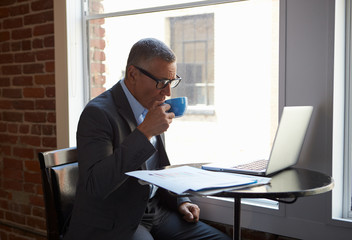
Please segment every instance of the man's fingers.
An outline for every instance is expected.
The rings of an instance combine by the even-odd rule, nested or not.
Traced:
[[[164,105],[164,101],[155,101],[152,106],[152,109],[157,108],[159,106],[160,106]]]
[[[193,204],[185,203],[186,204],[182,207],[181,211],[183,214],[183,218],[188,222],[198,222],[199,220],[199,214],[200,210],[198,206]]]
[[[167,111],[171,108],[171,105],[170,105],[166,103],[165,103],[161,105],[162,109],[166,112]]]
[[[194,205],[192,205],[189,210],[190,210],[190,211],[192,214],[192,218],[196,223],[199,219],[199,214],[200,210],[198,206]]]
[[[191,213],[189,213],[183,216],[184,220],[186,220],[188,222],[193,222],[194,221],[193,216]]]

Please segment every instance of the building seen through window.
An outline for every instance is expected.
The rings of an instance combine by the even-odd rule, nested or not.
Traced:
[[[177,57],[177,63],[178,74],[182,76],[186,81],[177,88],[173,89],[173,96],[187,96],[189,105],[191,110],[193,106],[201,105],[202,106],[214,106],[214,14],[204,14],[176,17],[169,18],[170,32],[170,46],[174,51]]]

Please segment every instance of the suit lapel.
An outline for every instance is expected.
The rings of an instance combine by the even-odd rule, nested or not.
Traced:
[[[114,98],[115,104],[117,108],[118,111],[126,121],[130,128],[131,132],[134,131],[137,126],[137,124],[134,115],[127,98],[122,88],[120,80],[111,90]]]
[[[113,86],[111,90],[114,98],[115,104],[117,108],[118,111],[125,120],[129,126],[132,133],[137,127],[137,123],[133,113],[132,109],[124,92],[121,85],[121,84],[120,80],[115,86]],[[157,136],[157,141],[159,141],[159,148],[158,146],[159,155],[160,167],[164,167],[165,166],[170,165],[168,157],[165,150],[164,143],[165,139],[164,138],[164,134],[162,134]],[[145,162],[141,168],[145,169]]]
[[[127,123],[129,127],[131,132],[133,132],[137,127],[137,123],[135,118],[131,107],[125,94],[121,85],[120,81],[111,88],[117,110]],[[141,169],[146,169],[146,163],[144,162],[141,167]]]

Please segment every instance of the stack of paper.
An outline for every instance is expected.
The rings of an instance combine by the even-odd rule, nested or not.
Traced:
[[[266,184],[270,182],[270,178],[267,178],[254,176],[230,173],[209,171],[197,168],[185,166],[184,166],[160,170],[146,170],[134,171],[126,173],[128,175],[171,191],[177,194],[181,194],[226,188],[233,187],[246,187],[259,184]]]

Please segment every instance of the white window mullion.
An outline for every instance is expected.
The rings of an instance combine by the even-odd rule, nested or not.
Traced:
[[[352,73],[351,61],[352,53],[352,46],[351,42],[352,38],[352,23],[351,21],[352,5],[350,0],[346,1],[346,56],[345,60],[346,62],[345,66],[346,70],[345,93],[345,148],[344,171],[344,195],[343,197],[344,201],[343,205],[344,209],[343,217],[348,218],[352,218],[352,209],[351,211],[352,203],[351,201],[352,197],[352,141],[352,98],[351,100],[352,94],[352,83],[351,79]]]

